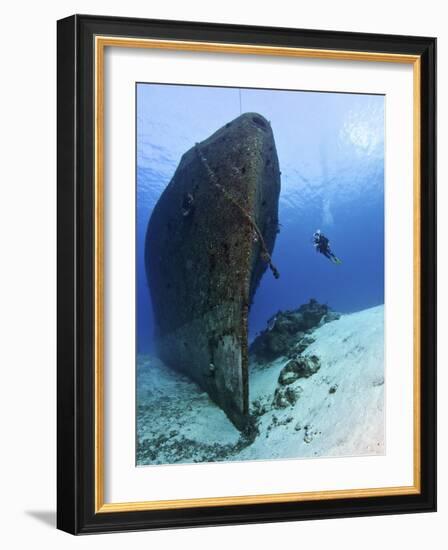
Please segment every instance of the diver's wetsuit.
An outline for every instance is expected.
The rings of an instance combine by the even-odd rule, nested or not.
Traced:
[[[329,239],[319,232],[314,235],[314,243],[317,252],[319,252],[329,259],[335,263],[340,263],[340,261],[331,250],[329,246]]]

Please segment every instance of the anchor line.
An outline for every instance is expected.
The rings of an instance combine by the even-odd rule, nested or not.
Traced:
[[[200,159],[205,169],[210,180],[215,187],[220,190],[227,199],[238,208],[257,236],[261,247],[261,257],[264,262],[267,263],[275,278],[278,279],[280,275],[279,272],[273,263],[262,234],[256,223],[249,214],[228,192],[218,181],[216,174],[211,168],[204,154],[197,143],[195,144],[195,148]]]

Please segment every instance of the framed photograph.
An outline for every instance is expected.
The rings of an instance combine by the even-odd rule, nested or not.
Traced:
[[[58,527],[72,534],[433,511],[436,507],[436,401],[435,94],[436,40],[432,38],[75,15],[58,21]]]

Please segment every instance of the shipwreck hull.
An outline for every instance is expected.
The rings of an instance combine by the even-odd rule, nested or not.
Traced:
[[[148,225],[145,249],[145,262],[156,325],[156,340],[159,356],[169,366],[184,373],[199,384],[224,411],[238,428],[244,429],[248,419],[248,312],[257,287],[264,272],[268,267],[278,229],[278,201],[280,189],[280,173],[272,130],[267,120],[255,113],[245,113],[184,154],[174,175],[155,207]]]

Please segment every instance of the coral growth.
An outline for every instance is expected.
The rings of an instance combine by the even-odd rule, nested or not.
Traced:
[[[256,338],[250,347],[250,352],[259,363],[271,361],[279,357],[286,356],[291,358],[301,354],[315,340],[309,335],[315,328],[331,321],[338,320],[341,315],[331,310],[328,305],[319,303],[314,299],[310,299],[309,303],[301,305],[298,309],[278,313],[268,320],[267,328]]]

